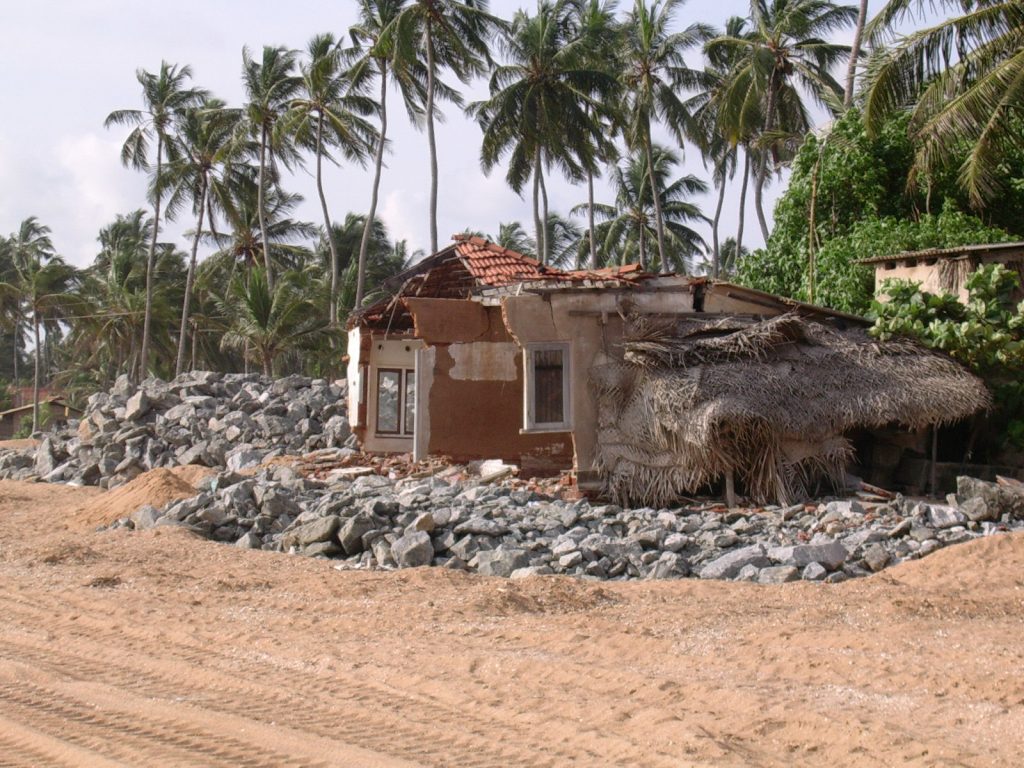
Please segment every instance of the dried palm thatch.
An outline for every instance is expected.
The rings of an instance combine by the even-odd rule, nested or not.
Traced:
[[[811,485],[821,479],[842,480],[853,449],[844,435],[854,429],[901,425],[912,429],[955,422],[989,405],[989,395],[982,382],[950,358],[910,342],[875,342],[862,329],[841,331],[789,314],[762,321],[730,317],[713,321],[693,320],[653,325],[633,321],[624,343],[624,361],[594,368],[590,377],[600,411],[597,465],[610,495],[622,503],[663,506],[731,473],[757,502],[789,503],[806,496]]]

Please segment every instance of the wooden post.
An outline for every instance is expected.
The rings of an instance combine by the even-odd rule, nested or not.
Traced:
[[[734,473],[732,468],[726,469],[725,478],[725,493],[727,506],[731,509],[737,507],[737,500],[734,481]]]
[[[937,446],[938,426],[933,424],[932,431],[931,462],[930,473],[930,492],[932,497],[937,497]]]

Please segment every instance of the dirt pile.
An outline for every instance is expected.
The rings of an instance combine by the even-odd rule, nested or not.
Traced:
[[[173,471],[165,468],[158,468],[140,475],[133,480],[114,490],[95,497],[75,513],[68,516],[68,524],[73,527],[78,526],[85,528],[107,525],[121,518],[129,516],[141,507],[148,505],[160,508],[172,502],[193,496],[196,490],[192,482]]]

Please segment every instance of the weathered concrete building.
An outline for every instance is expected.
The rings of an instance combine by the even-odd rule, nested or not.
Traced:
[[[875,273],[875,290],[877,294],[883,282],[890,279],[904,280],[920,284],[922,290],[935,294],[946,293],[957,295],[961,302],[967,302],[966,279],[973,271],[986,264],[999,263],[1019,273],[1024,273],[1024,242],[1011,242],[1007,243],[966,245],[953,248],[933,249],[879,256],[857,262],[873,268]],[[1023,289],[1017,299],[1024,299]]]
[[[390,281],[390,296],[356,315],[350,323],[348,350],[349,410],[351,425],[366,450],[449,456],[460,461],[495,457],[519,465],[526,476],[573,470],[581,486],[598,485],[598,445],[601,420],[591,372],[609,363],[621,360],[629,323],[643,318],[676,320],[739,317],[754,321],[793,313],[840,330],[866,327],[866,320],[727,283],[684,276],[658,276],[642,272],[636,265],[592,271],[562,271],[476,237],[457,236],[452,244]]]

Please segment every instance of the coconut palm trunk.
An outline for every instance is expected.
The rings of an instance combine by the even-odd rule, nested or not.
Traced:
[[[265,188],[266,160],[268,137],[267,125],[263,124],[261,128],[261,136],[259,160],[258,185],[257,196],[258,218],[261,235],[264,264],[267,274],[268,287],[273,290],[274,281],[267,235],[265,211]]]
[[[158,134],[156,175],[155,179],[153,231],[147,258],[146,281],[146,291],[143,334],[139,365],[139,379],[143,378],[147,375],[149,352],[151,341],[151,331],[154,285],[155,259],[159,228],[161,208],[161,184],[163,145],[163,136]]]
[[[204,173],[201,183],[200,198],[196,229],[193,240],[189,264],[186,277],[186,282],[179,333],[175,375],[181,375],[184,369],[186,350],[186,339],[189,322],[191,296],[194,284],[199,242],[202,234],[207,199],[208,183]]]
[[[540,210],[540,187],[541,165],[541,151],[538,145],[535,151],[533,189],[533,209],[537,255],[539,259],[543,261],[543,244],[544,230],[541,219]]]
[[[712,242],[713,246],[712,261],[712,276],[715,280],[719,277],[721,260],[719,237],[719,226],[721,214],[724,202],[727,183],[727,173],[723,162],[723,166],[720,170],[720,176],[718,180],[719,188],[719,193],[716,207],[712,222]]]
[[[599,268],[595,238],[594,195],[594,186],[593,173],[588,169],[587,175],[588,187],[588,225],[590,256],[590,267],[595,270]]]
[[[38,316],[38,310],[33,310],[34,339],[35,346],[34,355],[33,407],[33,424],[32,429],[33,433],[39,431],[39,417],[40,413],[39,396],[41,371],[40,362],[40,324]]]
[[[848,109],[852,105],[855,86],[857,67],[861,49],[864,28],[866,24],[868,9],[868,0],[861,0],[853,40],[851,46],[844,99],[844,107]]]
[[[541,216],[542,226],[543,242],[538,244],[542,256],[541,261],[546,264],[549,262],[549,246],[550,234],[549,203],[543,171],[543,164],[541,164],[538,175],[541,198],[542,211]]]
[[[316,181],[318,194],[324,219],[325,230],[329,247],[331,262],[329,321],[332,328],[336,327],[338,322],[338,286],[339,258],[336,245],[332,233],[332,226],[322,182],[323,134],[324,114],[320,111],[317,118],[316,153]]]
[[[435,71],[435,54],[432,33],[432,25],[428,22],[426,29],[427,81],[426,108],[426,123],[430,160],[431,178],[430,201],[430,226],[431,252],[435,253],[438,249],[437,218],[438,179],[437,152],[434,125]]]
[[[745,208],[751,164],[749,150],[745,150],[744,153],[745,158],[738,210],[738,220],[736,240],[736,254],[742,253],[742,249],[745,220]]]
[[[660,197],[654,167],[654,162],[649,121],[645,131],[644,145],[648,174],[648,178],[651,185],[651,194],[653,199],[659,261],[660,268],[663,269],[665,264],[664,237],[664,230]]]
[[[380,64],[381,89],[380,98],[380,135],[375,156],[375,171],[371,195],[370,209],[363,229],[358,260],[357,283],[354,308],[361,307],[364,297],[366,273],[366,265],[370,236],[375,219],[382,169],[387,127],[387,65],[385,60],[381,59]]]
[[[767,243],[770,234],[763,206],[763,189],[767,175],[767,167],[769,151],[767,146],[761,146],[754,189],[754,202],[758,220],[764,241]],[[776,106],[776,95],[773,77],[773,83],[770,87],[764,127],[764,132],[768,133],[773,129]]]

